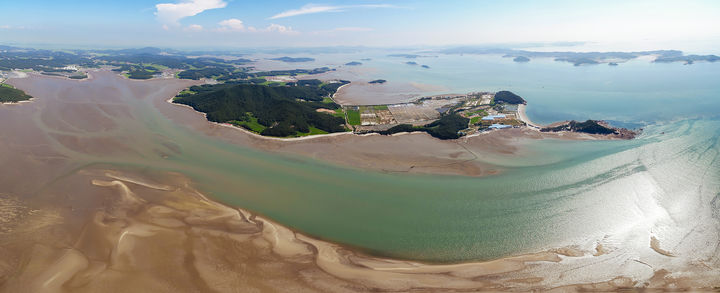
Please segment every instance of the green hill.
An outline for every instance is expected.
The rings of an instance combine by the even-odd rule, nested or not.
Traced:
[[[13,87],[7,84],[0,84],[0,103],[13,103],[28,100],[33,97],[28,95],[24,92]]]
[[[330,109],[338,109],[340,105],[324,100],[336,91],[339,86],[347,82],[325,84],[318,81],[301,81],[290,85],[278,86],[228,83],[213,85],[194,86],[177,97],[173,102],[191,106],[196,110],[207,114],[207,119],[214,122],[236,124],[266,136],[285,137],[291,137],[305,135],[320,130],[328,133],[345,131],[345,122],[343,118],[316,111],[321,108]]]

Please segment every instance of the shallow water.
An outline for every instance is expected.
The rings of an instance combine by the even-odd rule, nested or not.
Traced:
[[[718,158],[720,135],[720,120],[709,118],[679,120],[671,123],[658,119],[638,139],[630,141],[569,141],[547,140],[526,142],[533,156],[488,158],[489,162],[507,169],[502,175],[478,178],[420,175],[396,175],[348,169],[306,159],[270,154],[227,143],[177,124],[160,113],[153,102],[182,87],[176,83],[127,81],[110,74],[98,74],[93,81],[79,82],[47,78],[20,81],[38,100],[34,103],[0,109],[5,124],[17,127],[2,133],[2,142],[16,141],[3,158],[10,166],[32,170],[45,167],[42,163],[27,168],[30,161],[22,158],[11,159],[12,151],[37,145],[42,148],[32,152],[52,152],[65,159],[56,169],[37,173],[46,175],[31,179],[6,176],[2,185],[6,190],[21,193],[33,188],[21,188],[19,182],[50,182],[75,168],[94,164],[166,171],[176,171],[191,177],[202,191],[223,202],[261,213],[283,224],[317,237],[353,246],[379,255],[442,262],[481,260],[575,244],[591,251],[598,242],[615,248],[627,259],[649,251],[649,237],[654,236],[686,260],[715,258],[719,248],[706,243],[718,243],[719,233],[717,197],[720,192],[720,168]],[[22,132],[28,140],[17,139]],[[536,100],[528,98],[533,109]],[[5,176],[13,171],[4,169]]]

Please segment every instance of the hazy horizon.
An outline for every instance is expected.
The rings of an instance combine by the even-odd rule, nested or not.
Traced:
[[[338,1],[316,2],[278,1],[260,4],[228,0],[195,0],[125,1],[121,3],[102,3],[91,1],[64,3],[44,1],[4,2],[0,7],[7,14],[0,22],[0,44],[56,48],[122,48],[147,46],[186,49],[227,49],[285,47],[313,47],[360,46],[374,48],[413,47],[496,46],[523,48],[530,43],[544,47],[553,43],[583,43],[579,46],[559,46],[574,51],[626,51],[672,49],[695,53],[716,53],[720,40],[720,3],[712,1],[595,1],[574,1],[556,0],[539,3],[528,1],[472,1],[448,1],[441,3],[430,1]]]

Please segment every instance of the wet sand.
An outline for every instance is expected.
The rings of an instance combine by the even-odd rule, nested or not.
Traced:
[[[608,242],[594,252],[571,247],[477,263],[438,265],[373,257],[357,251],[303,235],[248,211],[225,206],[206,198],[184,174],[162,170],[161,159],[181,152],[168,140],[161,149],[145,140],[164,141],[162,133],[136,121],[154,112],[139,111],[147,100],[180,127],[185,127],[231,142],[282,154],[300,154],[350,166],[386,171],[476,175],[491,174],[502,170],[482,161],[483,156],[523,154],[522,140],[561,136],[520,129],[492,133],[456,141],[441,141],[424,134],[410,134],[387,137],[346,135],[288,142],[254,137],[237,130],[207,122],[201,114],[165,101],[193,81],[167,80],[136,81],[123,79],[108,72],[98,72],[94,81],[84,82],[37,76],[9,81],[38,99],[18,106],[0,106],[0,159],[0,265],[0,292],[121,292],[136,291],[181,292],[361,292],[522,291],[544,289],[570,290],[615,290],[631,287],[654,288],[711,288],[717,285],[717,269],[700,262],[673,272],[651,266],[674,258],[662,254],[662,239],[648,238],[651,263],[633,263],[633,271],[597,271],[596,264],[615,261],[617,248]],[[158,164],[156,168],[145,168],[144,163]]]
[[[552,276],[559,271],[573,267],[573,262],[593,258],[589,253],[570,248],[512,257],[486,262],[449,265],[433,265],[414,262],[375,258],[297,233],[260,216],[213,202],[194,189],[188,179],[180,174],[168,173],[162,174],[91,167],[72,172],[40,194],[44,204],[34,204],[15,199],[11,208],[6,205],[3,215],[10,209],[25,216],[3,217],[5,227],[13,227],[1,233],[0,288],[3,292],[127,292],[131,291],[184,292],[394,292],[521,291],[556,288],[571,291],[581,289],[616,290],[641,285],[646,288],[682,287],[706,287],[713,283],[705,279],[671,278],[665,270],[657,272],[643,285],[624,276],[588,284],[566,284]],[[86,204],[83,217],[73,219],[71,207],[59,205],[58,193],[76,190],[78,185],[97,200],[92,204]]]

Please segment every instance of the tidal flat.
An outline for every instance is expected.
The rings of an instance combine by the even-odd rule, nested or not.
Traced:
[[[110,72],[97,71],[92,80],[80,81],[33,75],[8,81],[36,98],[30,103],[0,108],[0,145],[3,229],[0,233],[0,284],[2,291],[93,292],[101,290],[214,291],[324,291],[328,292],[574,289],[615,290],[628,287],[663,288],[710,288],[718,286],[718,247],[699,243],[718,243],[718,223],[715,215],[718,184],[718,121],[683,121],[652,129],[637,141],[617,142],[564,141],[521,130],[483,135],[459,141],[440,141],[422,133],[386,137],[345,135],[289,142],[265,139],[207,122],[202,114],[165,102],[179,91],[197,82],[168,79],[140,81],[126,80]]]

